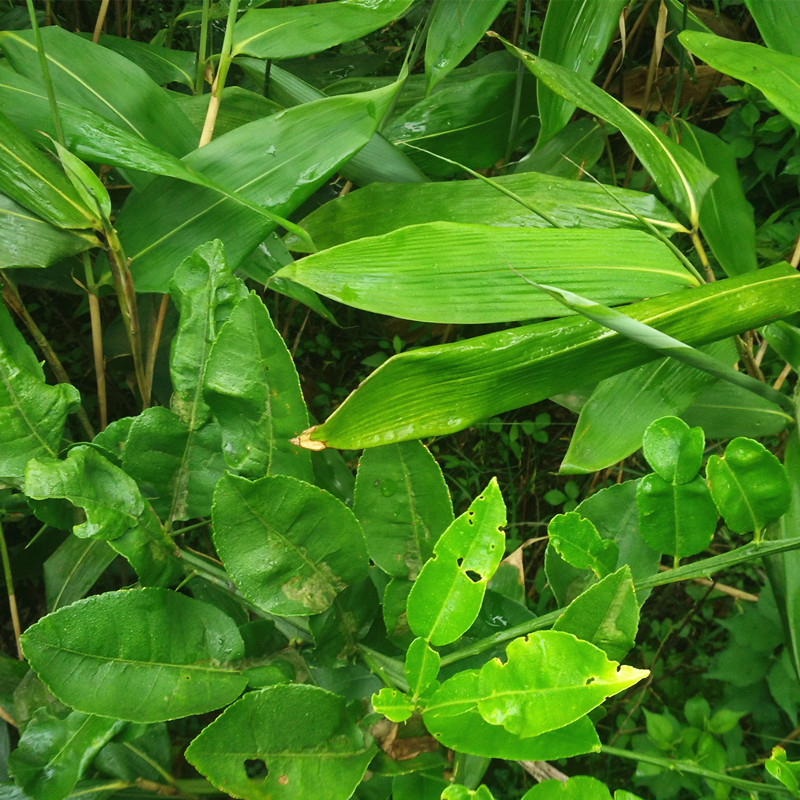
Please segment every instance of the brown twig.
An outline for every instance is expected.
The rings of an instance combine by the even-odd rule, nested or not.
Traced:
[[[105,22],[110,0],[102,0],[96,21],[92,39],[95,44],[99,41],[100,34]]]

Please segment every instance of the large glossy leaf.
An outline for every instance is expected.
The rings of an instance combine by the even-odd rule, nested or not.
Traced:
[[[267,476],[255,482],[226,473],[215,489],[212,513],[215,546],[232,579],[249,599],[271,613],[283,615],[306,615],[320,613],[329,607],[339,592],[366,577],[368,561],[363,533],[351,511],[331,495],[311,485],[287,476]]]
[[[31,460],[27,465],[25,481],[25,494],[34,499],[64,499],[85,511],[85,521],[72,528],[76,536],[106,541],[129,561],[136,571],[142,583],[152,585],[164,585],[174,576],[177,566],[172,555],[175,546],[161,527],[152,510],[133,479],[89,445],[81,445],[70,450],[65,460]]]
[[[448,181],[408,185],[376,183],[324,204],[306,217],[300,223],[321,250],[360,238],[384,234],[403,227],[433,222],[467,223],[511,227],[549,227],[549,223],[535,211],[539,209],[560,226],[567,228],[643,228],[634,212],[668,234],[682,227],[666,209],[650,194],[561,178],[533,172],[526,172],[491,179],[500,189],[482,180]],[[293,251],[308,252],[307,246],[293,234],[285,239]],[[501,190],[515,194],[530,206],[524,205]]]
[[[17,747],[8,758],[9,773],[26,793],[37,800],[61,800],[69,795],[98,752],[126,724],[119,720],[73,712],[63,719],[59,719],[49,714],[45,708],[40,708],[27,725]]]
[[[653,420],[668,415],[678,415],[684,412],[707,387],[718,384],[714,377],[703,371],[669,358],[657,360],[601,381],[595,388],[582,408],[569,447],[560,467],[560,472],[570,474],[594,472],[616,463],[639,449],[644,431]],[[736,358],[733,341],[727,340],[704,347],[704,352],[732,364]]]
[[[14,325],[4,304],[0,303],[0,481],[17,486],[21,484],[28,461],[34,458],[55,457],[59,449],[67,415],[78,408],[80,400],[77,390],[70,384],[47,385],[42,368],[32,350]]]
[[[164,90],[148,76],[146,72],[126,58],[55,25],[41,30],[50,74],[58,98],[95,112],[124,130],[148,141],[173,155],[182,156],[197,146],[197,137],[189,121]],[[41,68],[32,31],[7,31],[0,33],[0,45],[14,70],[37,83],[42,83]]]
[[[308,197],[349,157],[370,139],[394,88],[356,97],[345,96],[320,100],[239,127],[189,155],[184,163],[230,190],[240,193],[250,202],[270,208],[273,213],[286,215]],[[182,182],[159,177],[127,201],[118,220],[119,235],[130,259],[137,291],[163,291],[178,264],[197,246],[215,237],[223,240],[229,264],[235,268],[276,226],[275,222],[233,200]]]
[[[203,730],[186,750],[186,759],[224,793],[255,800],[291,800],[302,797],[313,797],[322,800],[347,800],[353,793],[377,749],[370,736],[361,731],[352,710],[347,707],[343,697],[315,686],[294,684],[272,687],[245,695]],[[248,777],[246,767],[264,765],[265,773],[254,780]]]
[[[692,31],[684,31],[679,36],[681,43],[694,55],[719,71],[750,84],[761,90],[770,102],[789,119],[796,124],[800,123],[800,57],[779,52],[749,42],[737,42],[709,34]]]
[[[367,450],[359,461],[354,500],[354,511],[364,531],[370,559],[389,575],[414,580],[425,563],[433,554],[434,546],[441,535],[453,521],[452,502],[440,468],[428,450],[418,440]]]
[[[560,65],[591,81],[602,60],[603,56],[618,25],[620,15],[627,0],[589,0],[578,5],[564,2],[552,2],[548,4],[540,41],[539,56]],[[543,83],[537,86],[538,104],[541,126],[537,147],[541,146],[566,125],[575,109],[575,103],[568,101]]]
[[[206,362],[203,387],[204,397],[221,427],[225,461],[230,469],[246,477],[256,478],[268,474],[291,475],[311,483],[313,476],[310,455],[289,442],[308,424],[308,416],[294,364],[283,340],[273,325],[266,307],[254,292],[240,301],[219,333]]]
[[[769,48],[800,57],[800,43],[794,34],[800,27],[800,6],[794,3],[776,3],[771,0],[745,0],[745,5],[752,16],[764,41]]]
[[[355,390],[324,424],[304,434],[303,439],[340,448],[356,448],[452,432],[504,410],[519,407],[653,360],[655,352],[582,318],[549,321],[455,343],[401,353],[385,363]],[[789,266],[779,264],[750,275],[732,278],[689,291],[644,301],[626,308],[628,315],[697,346],[790,314],[800,305],[800,277]]]
[[[506,43],[506,47],[517,55],[538,79],[564,98],[617,127],[645,168],[651,175],[666,199],[672,202],[686,214],[692,227],[696,227],[699,220],[699,211],[705,195],[715,178],[714,174],[687,152],[670,140],[654,126],[584,78],[558,65],[537,57]]]
[[[218,137],[243,125],[276,113],[282,110],[282,106],[259,93],[236,86],[227,86],[223,90],[213,134]],[[194,126],[199,140],[207,116],[210,94],[188,95],[175,92],[173,96]]]
[[[483,493],[476,498],[465,513],[458,517],[441,536],[433,548],[434,557],[425,563],[411,590],[407,610],[409,626],[416,636],[423,637],[434,645],[443,645],[454,641],[467,631],[476,619],[482,603],[487,584],[496,570],[502,558],[504,546],[504,534],[502,529],[506,521],[506,508],[494,477]]]
[[[99,224],[91,212],[85,208],[77,193],[61,170],[29,141],[21,131],[4,115],[0,112],[0,191],[58,228],[73,229],[86,229]]]
[[[74,255],[101,243],[90,233],[79,234],[57,228],[0,193],[0,268],[11,267],[45,267],[58,260]]]
[[[428,92],[464,59],[483,36],[508,0],[435,0],[431,11],[425,53],[425,68]]]
[[[403,14],[413,0],[373,0],[367,3],[356,0],[341,0],[337,2],[267,9],[250,9],[234,27],[233,55],[243,54],[277,60],[317,53],[339,44],[359,38],[386,25]]]
[[[755,239],[755,223],[753,209],[745,197],[736,159],[730,146],[714,135],[681,120],[680,139],[683,147],[719,177],[712,185],[701,206],[699,219],[701,231],[726,274],[731,276],[756,270],[757,266]]]
[[[488,662],[480,670],[479,687],[482,697],[478,704],[479,713],[488,723],[501,725],[512,734],[528,737],[556,730],[577,720],[602,703],[604,699],[628,688],[647,676],[649,672],[610,661],[602,650],[567,633],[556,631],[537,631],[524,638],[513,640],[506,649],[507,661],[502,664],[498,658]]]
[[[289,278],[324,295],[356,307],[401,318],[444,323],[484,323],[561,316],[570,311],[547,294],[530,292],[513,268],[530,280],[572,288],[614,305],[697,284],[695,280],[664,243],[640,231],[531,229],[436,222],[402,228],[385,235],[356,240],[309,256],[280,270],[277,276]]]
[[[600,750],[600,743],[589,717],[583,717],[560,729],[529,737],[518,737],[501,726],[488,723],[478,711],[478,705],[484,697],[479,687],[479,670],[463,670],[445,682],[426,703],[423,715],[425,725],[434,737],[445,746],[461,752],[484,757],[529,760],[551,760]]]
[[[88,598],[46,616],[24,633],[21,641],[27,659],[44,683],[59,699],[81,712],[140,722],[154,722],[208,712],[232,702],[247,685],[242,672],[230,664],[244,657],[244,644],[234,622],[215,607],[171,591],[153,588],[109,593]]]

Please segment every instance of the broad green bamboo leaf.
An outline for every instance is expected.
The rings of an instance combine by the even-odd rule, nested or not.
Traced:
[[[628,0],[589,0],[578,5],[564,2],[552,2],[548,4],[540,41],[539,55],[550,62],[558,64],[590,81],[600,65],[604,54],[618,26],[620,15]],[[568,101],[545,84],[539,83],[537,88],[538,104],[541,125],[537,148],[549,140],[566,125],[575,109],[575,103]]]
[[[423,638],[417,638],[409,646],[406,655],[404,670],[409,686],[409,690],[413,698],[417,698],[430,687],[436,679],[440,668],[441,658],[438,652],[432,649]]]
[[[41,31],[50,74],[58,99],[95,112],[127,132],[131,133],[176,156],[182,156],[197,146],[197,137],[189,121],[164,90],[149,77],[146,72],[126,58],[56,26],[50,26]],[[33,34],[29,31],[0,31],[0,46],[14,70],[38,84],[42,82],[41,68]]]
[[[461,342],[400,353],[380,367],[321,425],[304,433],[300,438],[307,445],[349,449],[453,432],[505,410],[520,407],[653,360],[655,351],[611,332],[599,325],[583,318],[550,321],[486,335]],[[625,308],[628,315],[693,345],[701,345],[791,314],[800,306],[800,276],[786,264],[779,264],[750,275],[727,279],[689,291],[651,299]]]
[[[474,500],[467,511],[453,522],[434,545],[434,557],[426,562],[413,585],[408,600],[408,623],[415,635],[424,638],[434,645],[449,644],[464,634],[477,618],[488,582],[496,570],[502,558],[504,546],[504,535],[502,528],[506,522],[506,510],[496,479],[493,478],[483,493]]]
[[[595,645],[605,652],[609,659],[619,661],[633,648],[639,623],[639,609],[629,566],[625,564],[615,572],[607,576],[575,598],[554,624],[553,629],[572,633],[580,639]]]
[[[745,0],[745,5],[752,16],[765,43],[770,49],[793,55],[800,56],[800,44],[794,34],[800,27],[800,7],[794,3],[776,3],[771,0]]]
[[[588,776],[578,776],[567,779],[565,783],[554,779],[546,780],[534,786],[524,794],[522,800],[611,800],[611,794],[607,786],[599,780]],[[629,800],[633,800],[634,796],[629,794]],[[615,798],[615,800],[622,800],[622,798]]]
[[[709,34],[685,30],[679,37],[681,43],[694,55],[719,71],[752,85],[759,89],[776,108],[795,124],[800,124],[800,57],[780,52],[747,42],[737,42]]]
[[[753,209],[744,194],[736,160],[731,147],[714,135],[680,119],[679,138],[684,148],[718,176],[702,203],[699,216],[700,230],[726,274],[730,276],[753,271],[757,268],[755,241],[755,223]]]
[[[105,542],[94,539],[81,539],[71,534],[44,563],[43,567],[48,611],[54,611],[86,596],[91,588],[118,554]]]
[[[392,120],[382,131],[383,135],[402,149],[405,144],[431,151],[433,156],[407,147],[406,152],[424,173],[434,176],[445,177],[463,174],[463,169],[436,158],[434,154],[439,154],[475,170],[488,168],[503,157],[507,145],[514,98],[515,74],[511,71],[478,76],[470,81],[443,85],[432,95],[422,100]]]
[[[308,425],[308,416],[294,364],[283,340],[273,325],[266,307],[256,293],[251,293],[238,303],[219,332],[206,361],[203,379],[203,395],[222,430],[222,451],[228,468],[244,477],[256,478],[268,474],[290,475],[309,482],[313,481],[313,472],[309,453],[290,443],[289,439]]]
[[[347,159],[371,138],[395,87],[366,95],[330,98],[301,106],[235,129],[186,157],[185,164],[253,203],[267,208],[276,214],[288,214],[317,189]],[[229,265],[235,268],[276,226],[276,222],[218,193],[165,178],[156,179],[143,191],[128,198],[116,226],[129,257],[137,291],[163,291],[178,264],[197,246],[216,237],[224,243]]]
[[[762,327],[759,332],[782,359],[796,369],[800,369],[800,329],[786,321],[780,321]]]
[[[98,41],[100,45],[119,54],[143,69],[155,83],[161,85],[176,82],[192,88],[195,78],[197,56],[195,52],[177,50],[107,34],[101,34]],[[91,38],[89,34],[83,34],[84,38]]]
[[[585,716],[559,729],[530,737],[518,737],[501,726],[488,723],[478,711],[478,705],[485,698],[479,687],[479,670],[463,670],[445,682],[426,703],[423,712],[423,721],[434,738],[445,746],[461,752],[489,758],[501,758],[517,760],[548,760],[599,751],[600,743],[591,721]]]
[[[359,729],[353,710],[347,707],[343,697],[311,685],[294,684],[268,688],[247,694],[206,727],[192,742],[186,752],[186,759],[223,792],[252,800],[287,800],[303,797],[313,797],[319,800],[346,800],[352,796],[377,748],[370,737]],[[264,763],[267,773],[263,780],[254,780],[248,777],[245,767],[251,761]]]
[[[228,86],[223,89],[222,97],[213,134],[218,137],[241,126],[281,111],[283,107],[261,94],[235,86]],[[199,139],[203,128],[209,105],[210,94],[190,95],[175,92],[172,96],[192,123]]]
[[[425,52],[425,69],[428,92],[452,70],[457,67],[479,41],[507,2],[507,0],[435,0],[431,10]]]
[[[233,581],[250,600],[271,613],[281,615],[306,615],[320,613],[329,607],[338,593],[366,577],[368,562],[363,534],[357,521],[350,510],[332,496],[308,483],[284,475],[268,476],[252,482],[228,473],[221,478],[215,490],[212,511],[215,546]]]
[[[245,689],[246,681],[242,672],[230,664],[244,657],[244,644],[234,622],[215,607],[168,590],[147,589],[113,592],[87,598],[44,617],[21,636],[25,657],[47,687],[63,702],[82,712],[137,722],[155,722],[204,713],[229,704]]]
[[[669,139],[654,126],[584,78],[556,64],[551,63],[504,42],[509,51],[516,54],[538,79],[554,91],[571,102],[617,127],[645,168],[651,175],[664,196],[686,214],[692,227],[696,228],[699,222],[699,211],[706,193],[715,179],[715,175],[696,159]]]
[[[358,467],[353,508],[365,534],[369,556],[388,575],[415,580],[426,561],[432,557],[437,540],[453,521],[452,502],[440,468],[425,446],[416,440],[369,450],[362,455]]]
[[[573,511],[554,517],[548,525],[549,542],[566,562],[580,570],[592,570],[600,579],[612,573],[616,567],[619,551],[617,545],[611,540],[602,538],[592,522]]]
[[[577,474],[593,472],[615,464],[639,449],[644,431],[653,420],[666,415],[681,415],[709,386],[719,386],[720,382],[707,373],[670,358],[657,360],[601,381],[594,389],[582,408],[566,454],[560,468],[560,473]],[[729,339],[701,348],[709,355],[732,364],[737,359],[733,341]],[[762,399],[748,392],[753,398]]]
[[[71,448],[65,460],[32,460],[27,464],[24,493],[34,499],[63,499],[84,510],[86,521],[74,526],[73,533],[80,538],[88,538],[106,541],[130,562],[144,585],[166,585],[180,568],[173,557],[174,544],[164,530],[133,479],[88,444]]]
[[[171,411],[162,407],[153,407],[146,410],[134,419],[125,440],[121,466],[138,484],[142,492],[162,520],[170,526],[176,521],[208,516],[211,509],[211,500],[215,485],[226,469],[222,451],[223,441],[221,428],[215,421],[209,421],[193,429]]]
[[[637,504],[639,512],[639,528],[642,538],[653,550],[680,558],[694,555],[706,549],[712,540],[717,525],[718,515],[705,481],[699,475],[687,484],[668,483],[654,473],[643,477],[637,488]]]
[[[27,463],[34,458],[54,458],[58,454],[67,415],[78,408],[81,400],[77,391],[71,384],[48,385],[45,381],[43,370],[32,350],[14,325],[4,304],[0,302],[0,481],[18,487],[23,481]]]
[[[6,116],[0,113],[0,192],[36,214],[58,228],[79,230],[99,226],[99,220],[85,207],[77,193],[61,170],[29,141]]]
[[[124,722],[111,718],[87,715],[76,711],[61,720],[49,714],[45,708],[40,708],[26,726],[17,747],[8,758],[9,773],[21,789],[38,800],[61,800],[69,795],[101,748],[125,726]]]
[[[59,229],[4,195],[0,194],[0,268],[13,267],[45,267],[60,260],[101,244],[91,232],[76,233],[72,231]]]
[[[603,154],[606,140],[602,127],[594,120],[582,118],[569,123],[560,131],[541,147],[534,149],[512,166],[511,172],[516,173],[533,171],[565,178],[574,181],[581,179],[585,172],[590,172]]]
[[[340,168],[344,177],[359,185],[364,185],[374,182],[400,182],[404,183],[425,182],[427,178],[407,155],[387,140],[379,133],[375,133],[365,146]],[[269,81],[270,97],[282,105],[288,107],[321,99],[326,96],[317,89],[291,73],[273,64],[270,69]],[[263,63],[241,58],[236,60],[247,70],[254,63],[259,65],[256,75],[263,81],[265,72]]]
[[[482,697],[478,704],[479,713],[489,724],[501,725],[510,733],[528,738],[556,730],[576,721],[603,702],[606,698],[625,690],[647,676],[648,671],[620,665],[608,659],[602,650],[567,633],[559,631],[537,631],[524,638],[513,640],[506,649],[507,661],[502,664],[498,658],[487,662],[479,672],[479,689]]]
[[[234,29],[233,56],[245,54],[263,58],[278,60],[308,55],[320,52],[336,45],[359,38],[388,24],[402,15],[413,0],[341,0],[339,2],[269,9],[250,9],[236,24]]]
[[[543,217],[482,180],[433,182],[407,186],[384,183],[376,183],[324,204],[299,222],[321,250],[365,237],[385,234],[403,227],[435,222],[493,225],[508,231],[509,227],[550,227]],[[668,211],[650,194],[582,182],[531,172],[493,178],[494,183],[519,197],[565,228],[644,228],[632,211],[668,235],[682,228]],[[285,240],[293,251],[306,252],[308,247],[294,235],[288,235]]]
[[[751,439],[740,437],[732,440],[726,447],[724,456],[711,456],[706,467],[706,472],[713,499],[728,528],[735,533],[755,532],[757,538],[767,523],[779,518],[788,508],[791,494],[789,481],[785,469],[778,459],[761,444]]]
[[[110,225],[111,211],[111,201],[107,189],[95,173],[77,157],[59,143],[55,142],[55,149],[64,171],[68,179],[76,191],[83,205],[99,220]]]
[[[660,478],[667,482],[677,484],[689,483],[695,479],[702,466],[705,443],[704,434],[702,428],[691,428],[683,421],[673,416],[669,416],[656,420],[649,425],[643,436],[642,447],[643,453],[649,465]]]
[[[382,236],[360,239],[311,255],[280,270],[276,275],[288,278],[342,303],[383,314],[422,321],[450,323],[484,323],[561,316],[565,313],[564,305],[542,293],[528,292],[511,266],[529,279],[575,289],[614,305],[698,284],[664,243],[640,231],[612,230],[576,230],[515,228],[436,222],[402,228]]]

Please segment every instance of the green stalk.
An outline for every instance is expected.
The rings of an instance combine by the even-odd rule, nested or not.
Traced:
[[[207,48],[209,17],[210,0],[203,0],[201,19],[201,24],[196,77],[194,90],[196,94],[202,94],[207,58]]]
[[[610,755],[656,765],[673,772],[693,774],[706,779],[716,781],[727,785],[745,790],[788,796],[795,796],[787,787],[780,785],[774,785],[733,777],[726,774],[707,769],[692,761],[671,759],[664,757],[637,752],[609,746],[601,745],[600,752],[606,755]]]
[[[27,0],[27,5],[32,28],[36,44],[37,51],[50,106],[56,137],[59,143],[63,146],[65,145],[65,139],[55,96],[54,88],[52,84],[43,43],[33,4],[33,0]]]
[[[0,558],[2,562],[4,577],[6,585],[9,604],[11,621],[15,639],[18,658],[23,661],[24,659],[20,643],[21,631],[15,595],[10,561],[2,526],[2,522],[0,522]]]
[[[98,396],[98,409],[100,425],[100,431],[105,430],[108,422],[105,365],[103,353],[102,328],[98,293],[88,253],[84,252],[82,256],[90,315],[93,349],[93,354],[96,377],[96,381]]]

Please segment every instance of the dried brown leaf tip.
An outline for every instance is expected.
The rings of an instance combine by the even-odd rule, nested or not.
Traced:
[[[319,426],[315,425],[305,430],[298,436],[290,439],[290,443],[305,449],[315,451],[320,451],[326,449],[326,444],[323,442],[312,438],[313,433]]]

